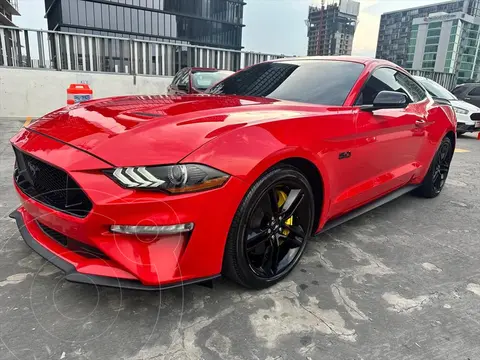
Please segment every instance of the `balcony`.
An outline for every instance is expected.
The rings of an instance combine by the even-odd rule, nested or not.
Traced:
[[[6,11],[12,15],[15,15],[20,16],[18,2],[18,0],[0,0],[0,7],[1,7],[6,10]]]
[[[0,25],[13,26],[15,26],[12,21],[12,15],[20,15],[19,11],[18,10],[18,0],[0,0]]]

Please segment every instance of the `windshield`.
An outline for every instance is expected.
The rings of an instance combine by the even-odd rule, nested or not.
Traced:
[[[234,72],[228,71],[199,71],[192,74],[192,81],[193,87],[199,90],[205,90],[211,86],[231,75]]]
[[[344,61],[322,60],[286,60],[278,62],[267,62],[259,64],[238,72],[209,89],[207,93],[213,94],[251,96],[271,98],[282,100],[337,106],[343,105],[353,86],[364,68],[364,64]]]
[[[451,93],[446,89],[437,83],[432,80],[424,78],[421,78],[415,77],[416,80],[421,83],[430,94],[435,97],[447,100],[456,100],[457,98]]]

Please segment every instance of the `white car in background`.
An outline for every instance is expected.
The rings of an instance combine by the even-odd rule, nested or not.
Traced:
[[[467,132],[471,132],[480,131],[480,108],[476,106],[459,99],[446,89],[439,84],[432,80],[424,77],[414,76],[415,79],[435,98],[447,100],[450,102],[456,113],[457,119],[457,134],[461,135]]]

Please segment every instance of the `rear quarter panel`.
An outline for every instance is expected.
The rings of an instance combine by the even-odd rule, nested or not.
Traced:
[[[431,101],[427,106],[427,120],[428,124],[427,128],[425,145],[419,155],[419,162],[423,165],[422,170],[414,181],[414,183],[420,183],[428,171],[433,158],[442,140],[448,133],[452,133],[452,134],[456,140],[456,125],[457,121],[455,113],[451,106],[437,103],[435,101]]]

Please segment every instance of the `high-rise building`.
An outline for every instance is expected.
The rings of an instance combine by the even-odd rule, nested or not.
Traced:
[[[14,15],[19,16],[20,14],[18,10],[18,0],[0,0],[0,25],[11,26],[15,26],[12,19],[12,15]]]
[[[308,56],[317,55],[351,55],[353,40],[357,23],[358,14],[359,14],[360,3],[352,0],[342,0],[326,5],[326,7],[324,1],[320,7],[316,7],[310,6],[307,23],[308,27]]]
[[[471,71],[474,67],[478,46],[477,34],[480,21],[480,0],[454,0],[426,6],[412,8],[386,13],[381,16],[380,27],[377,46],[376,57],[389,60],[405,68],[418,70],[422,69],[453,73],[458,70],[458,77],[462,79],[471,76]]]
[[[454,13],[437,13],[424,17],[414,18],[411,32],[410,32],[407,64],[407,68],[415,70],[424,70],[456,74],[458,84],[473,80],[479,80],[480,50],[479,32],[480,18],[461,12]]]
[[[109,36],[128,37],[139,39],[209,46],[221,48],[241,49],[243,22],[243,7],[245,3],[241,0],[45,0],[46,15],[49,29],[53,30]]]

